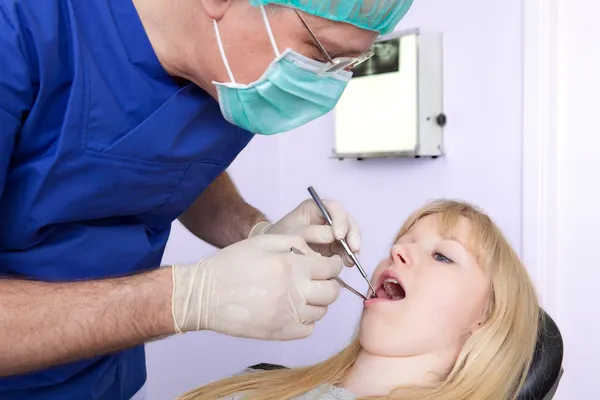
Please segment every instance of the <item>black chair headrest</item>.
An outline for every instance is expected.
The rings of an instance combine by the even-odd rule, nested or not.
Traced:
[[[538,400],[551,398],[555,391],[562,374],[563,344],[561,333],[553,319],[541,308],[540,317],[540,324],[538,333],[538,337],[531,366],[528,373],[525,383],[520,392],[518,398],[520,400]]]

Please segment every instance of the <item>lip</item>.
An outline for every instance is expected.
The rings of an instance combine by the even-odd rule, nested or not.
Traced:
[[[363,306],[366,308],[378,303],[387,302],[391,302],[391,300],[379,298],[371,298],[363,302]]]
[[[390,278],[397,280],[400,285],[406,290],[404,285],[402,281],[398,275],[391,269],[387,269],[382,272],[377,281],[375,288],[377,290],[382,286],[384,281]],[[384,302],[393,302],[393,300],[375,297],[376,298],[370,298],[364,301],[363,303],[366,308],[374,304]],[[372,293],[369,291],[369,295]]]

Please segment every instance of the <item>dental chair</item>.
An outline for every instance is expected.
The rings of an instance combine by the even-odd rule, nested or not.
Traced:
[[[525,382],[518,396],[518,400],[551,400],[554,396],[563,373],[562,363],[563,355],[563,343],[561,334],[554,320],[542,309],[540,316],[540,327],[537,341],[534,353],[534,357]],[[279,365],[266,363],[261,363],[248,368],[248,370],[268,370],[283,369],[287,367]]]
[[[549,400],[553,398],[563,373],[562,363],[563,357],[563,340],[559,329],[553,319],[542,309],[540,320],[540,327],[533,360],[524,385],[521,390],[518,399],[521,400]]]

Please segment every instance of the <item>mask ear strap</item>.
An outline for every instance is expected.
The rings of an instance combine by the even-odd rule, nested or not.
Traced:
[[[263,19],[265,23],[268,35],[274,51],[277,58],[280,54],[275,41],[269,21],[266,13],[265,8],[262,4],[260,7]]]
[[[216,20],[213,19],[213,24],[215,31],[217,42],[222,58],[223,61],[231,82],[236,83],[231,70],[226,56],[225,53],[220,35],[220,34]]]

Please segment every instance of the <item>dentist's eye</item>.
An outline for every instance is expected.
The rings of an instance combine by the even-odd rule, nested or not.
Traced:
[[[315,45],[314,44],[311,48],[310,56],[309,57],[319,62],[326,63],[329,61],[325,54]]]
[[[441,253],[439,252],[434,252],[432,256],[436,261],[444,263],[453,263],[453,261]]]

